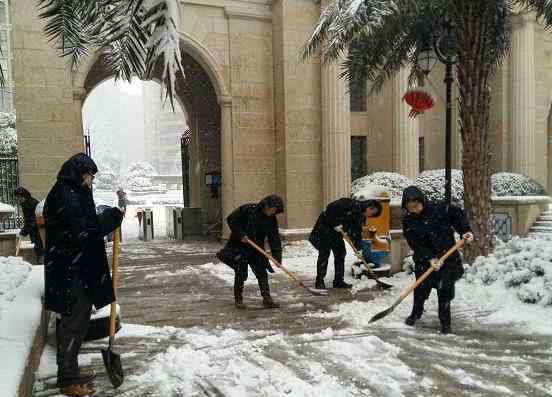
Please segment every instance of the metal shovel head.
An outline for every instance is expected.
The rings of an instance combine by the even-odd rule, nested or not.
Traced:
[[[328,296],[329,295],[329,291],[326,289],[322,289],[308,288],[309,292],[310,292],[314,295],[324,296]]]
[[[111,345],[106,349],[101,349],[102,356],[107,373],[110,380],[114,388],[118,388],[123,382],[124,378],[122,367],[121,359],[119,354],[116,353],[112,350]]]
[[[389,284],[378,279],[376,279],[377,284],[380,288],[385,289],[389,289],[394,287],[393,285]]]
[[[369,323],[371,323],[379,320],[385,317],[395,310],[394,309],[398,306],[398,304],[402,301],[398,300],[400,301],[394,303],[392,306],[385,310],[375,315],[370,319]]]

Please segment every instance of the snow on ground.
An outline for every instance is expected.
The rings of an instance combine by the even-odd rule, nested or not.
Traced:
[[[0,257],[0,274],[2,275],[0,279],[0,321],[2,318],[2,313],[16,297],[17,288],[27,279],[31,271],[31,265],[19,258],[13,257]]]
[[[40,323],[42,310],[43,278],[43,268],[39,266],[32,267],[27,263],[18,258],[0,256],[0,356],[8,365],[0,365],[0,396],[13,397],[17,395],[18,388],[26,366],[26,360],[32,348],[35,335]]]

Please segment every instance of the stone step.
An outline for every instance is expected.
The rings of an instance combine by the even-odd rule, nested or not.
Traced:
[[[537,221],[548,221],[552,222],[552,216],[541,216],[537,218]]]
[[[546,234],[552,234],[552,228],[551,228],[533,227],[531,229],[530,227],[529,233],[534,233],[536,232]]]
[[[552,227],[552,221],[547,221],[537,220],[533,226],[539,226],[537,227],[545,226],[543,227],[549,226],[547,227]]]

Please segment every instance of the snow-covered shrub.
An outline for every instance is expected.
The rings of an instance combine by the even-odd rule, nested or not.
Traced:
[[[546,195],[545,189],[536,181],[524,175],[513,173],[501,172],[492,175],[491,179],[492,195],[501,197],[508,196],[525,196]]]
[[[352,197],[360,199],[365,199],[370,198],[373,194],[374,190],[378,190],[385,189],[389,194],[391,199],[401,199],[403,190],[414,183],[408,178],[398,173],[386,172],[377,172],[357,179],[352,184]]]
[[[15,112],[5,113],[0,111],[0,156],[15,156],[17,153],[17,141],[16,120],[16,116]]]
[[[467,269],[465,278],[467,282],[482,285],[500,284],[507,290],[511,290],[513,295],[517,297],[521,302],[546,306],[552,306],[552,237],[524,238],[515,237],[507,243],[498,242],[494,252],[487,257],[478,257],[473,265]]]
[[[108,167],[104,167],[99,170],[94,181],[94,185],[96,189],[101,190],[113,191],[113,192],[117,190],[119,183],[118,176]]]
[[[427,199],[431,201],[435,201],[444,200],[445,196],[445,169],[439,169],[437,170],[431,170],[425,171],[420,174],[414,184],[419,187],[426,195]],[[463,207],[463,196],[464,192],[463,179],[463,171],[456,169],[452,169],[452,184],[451,188],[452,198],[452,202],[457,205]]]
[[[129,167],[126,172],[127,184],[128,189],[135,191],[144,191],[155,190],[158,188],[152,184],[151,176],[159,175],[158,174],[154,167],[148,162],[143,161],[141,162],[133,162]]]

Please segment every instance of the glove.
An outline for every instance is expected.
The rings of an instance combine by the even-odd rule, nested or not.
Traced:
[[[343,233],[343,226],[341,225],[337,225],[339,226],[334,227],[334,230],[340,233]]]
[[[472,232],[466,232],[462,237],[465,241],[469,243],[473,241],[474,240],[474,236]]]
[[[432,267],[436,270],[434,271],[439,271],[443,264],[443,262],[436,258],[435,258],[430,261],[431,268]]]
[[[363,251],[361,250],[357,250],[359,251],[355,251],[355,255],[359,258],[363,258]]]

